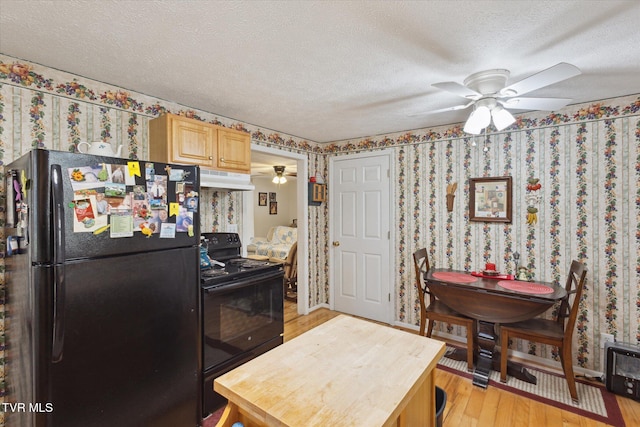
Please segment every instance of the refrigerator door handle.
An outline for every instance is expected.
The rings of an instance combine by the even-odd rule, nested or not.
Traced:
[[[62,361],[64,342],[64,316],[65,294],[65,256],[64,239],[65,233],[64,196],[61,165],[51,164],[51,171],[52,216],[53,238],[53,269],[54,277],[53,300],[53,328],[52,359],[53,363]]]

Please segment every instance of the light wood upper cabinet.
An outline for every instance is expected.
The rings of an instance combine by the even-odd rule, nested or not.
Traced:
[[[217,161],[217,169],[249,173],[251,166],[250,134],[232,129],[218,128]]]
[[[197,165],[203,168],[242,173],[250,173],[251,162],[250,153],[250,134],[214,125],[197,120],[171,114],[166,114],[149,122],[150,152],[150,160],[182,164]]]

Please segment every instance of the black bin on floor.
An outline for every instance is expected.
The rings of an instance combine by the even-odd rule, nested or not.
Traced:
[[[436,422],[436,427],[442,427],[443,423],[443,415],[446,404],[447,396],[446,392],[442,389],[436,386],[435,389],[435,400]]]

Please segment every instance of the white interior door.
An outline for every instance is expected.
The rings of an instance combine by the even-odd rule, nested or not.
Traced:
[[[391,303],[390,286],[391,282],[390,231],[390,214],[391,210],[390,189],[390,152],[333,158],[331,163],[330,214],[332,226],[332,236],[331,257],[333,268],[332,292],[335,310],[366,318],[389,323],[391,319],[390,312]]]

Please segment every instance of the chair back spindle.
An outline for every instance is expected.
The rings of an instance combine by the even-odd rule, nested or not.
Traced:
[[[571,339],[576,321],[580,302],[586,281],[587,269],[583,263],[573,260],[567,277],[565,289],[568,295],[562,301],[558,312],[557,321],[564,330],[565,339]]]
[[[430,269],[430,265],[426,248],[421,248],[414,252],[413,256],[414,260],[414,264],[416,276],[416,283],[421,303],[424,309],[424,293],[429,294],[431,299],[434,298],[429,291],[424,281],[424,274]]]

